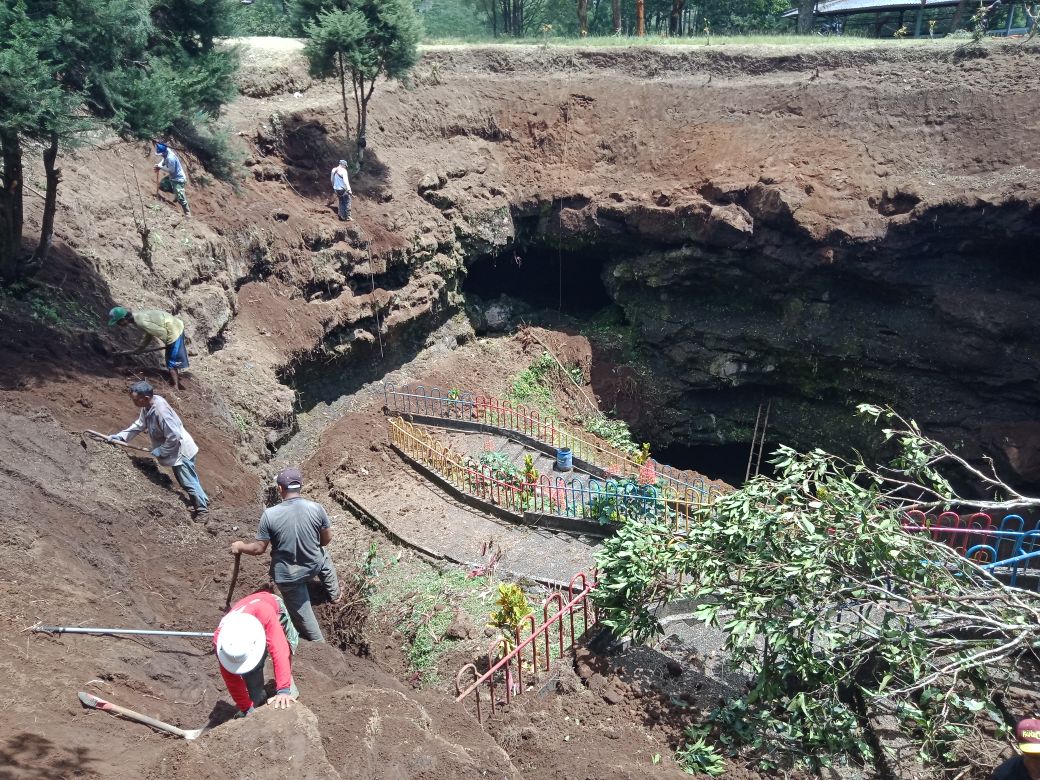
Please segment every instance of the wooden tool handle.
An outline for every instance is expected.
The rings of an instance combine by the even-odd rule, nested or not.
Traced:
[[[113,713],[129,719],[143,723],[152,727],[187,739],[187,732],[177,727],[112,703],[85,692],[79,692],[79,699],[85,706]]]
[[[232,576],[227,596],[225,608],[225,612],[229,611],[232,601],[234,590],[239,572],[240,567],[241,553],[236,553],[234,563]]]
[[[151,455],[151,451],[145,448],[138,447],[122,441],[110,439],[108,436],[97,431],[89,430],[82,431],[84,435],[88,435],[102,442]]]

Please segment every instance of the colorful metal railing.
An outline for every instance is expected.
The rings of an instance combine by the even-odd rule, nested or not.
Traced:
[[[419,426],[397,417],[388,417],[389,440],[401,452],[435,473],[466,494],[521,516],[527,511],[558,517],[592,520],[605,524],[639,520],[668,523],[676,532],[689,533],[692,520],[701,504],[677,497],[669,485],[610,481],[602,482],[594,478],[587,479],[540,476],[536,482],[518,484],[498,478],[491,467],[477,463],[460,454]]]
[[[529,672],[535,675],[539,672],[547,673],[551,670],[553,659],[552,648],[557,650],[557,660],[573,649],[576,642],[597,620],[588,596],[596,586],[595,575],[591,580],[581,571],[570,580],[566,593],[558,591],[547,597],[542,604],[542,623],[537,625],[533,611],[522,620],[511,638],[499,637],[489,647],[487,654],[487,670],[482,675],[474,663],[465,664],[456,674],[456,701],[462,703],[473,700],[477,721],[483,724],[482,690],[486,690],[489,717],[495,714],[499,705],[511,703],[513,697],[525,692],[525,675]],[[576,632],[576,612],[580,612],[581,632]],[[466,676],[472,678],[468,685],[463,681]],[[501,700],[496,695],[498,691],[503,691]],[[539,654],[539,643],[543,648]]]
[[[640,464],[618,449],[592,442],[558,425],[552,417],[544,416],[537,410],[489,396],[477,395],[469,392],[418,385],[410,389],[399,390],[388,382],[384,387],[384,397],[387,408],[399,414],[416,414],[463,420],[474,420],[503,430],[522,434],[555,448],[569,447],[574,456],[620,477],[637,477],[646,464]],[[665,483],[678,500],[700,504],[711,503],[721,493],[720,488],[699,477],[692,479],[674,468],[651,460],[650,464],[658,479]]]
[[[1027,522],[1020,514],[1007,514],[998,523],[987,513],[979,512],[963,515],[949,511],[933,516],[919,510],[912,510],[904,514],[903,529],[909,533],[927,534],[992,572],[1009,576],[1011,584],[1015,584],[1020,573],[1040,574],[1040,526],[1034,521],[1030,530],[1026,530]]]

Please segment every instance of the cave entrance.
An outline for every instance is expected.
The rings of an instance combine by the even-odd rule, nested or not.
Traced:
[[[744,484],[748,466],[750,442],[732,442],[718,445],[692,445],[677,443],[652,450],[655,460],[683,470],[692,470],[709,478],[721,480],[735,487],[739,487]],[[766,461],[779,445],[778,442],[766,441],[759,473],[766,476],[774,476],[773,466]]]
[[[595,248],[563,251],[542,243],[525,246],[513,246],[489,260],[476,261],[469,269],[462,287],[463,293],[475,295],[485,300],[492,300],[504,295],[520,300],[536,310],[549,310],[580,318],[614,305],[602,280],[602,273],[608,259],[604,250]]]

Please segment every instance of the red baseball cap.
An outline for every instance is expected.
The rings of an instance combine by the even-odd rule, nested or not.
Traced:
[[[1036,719],[1029,718],[1019,721],[1016,727],[1016,737],[1020,751],[1026,754],[1040,754],[1040,720]]]

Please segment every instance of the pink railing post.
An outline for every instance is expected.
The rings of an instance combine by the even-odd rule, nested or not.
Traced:
[[[543,620],[545,625],[550,625],[550,620],[548,609],[551,604],[556,604],[557,610],[553,616],[558,628],[559,653],[562,657],[563,649],[563,627],[562,616],[564,605],[562,593],[558,591],[549,596],[543,603]],[[550,639],[547,630],[545,633],[545,671],[547,672],[550,667]]]

